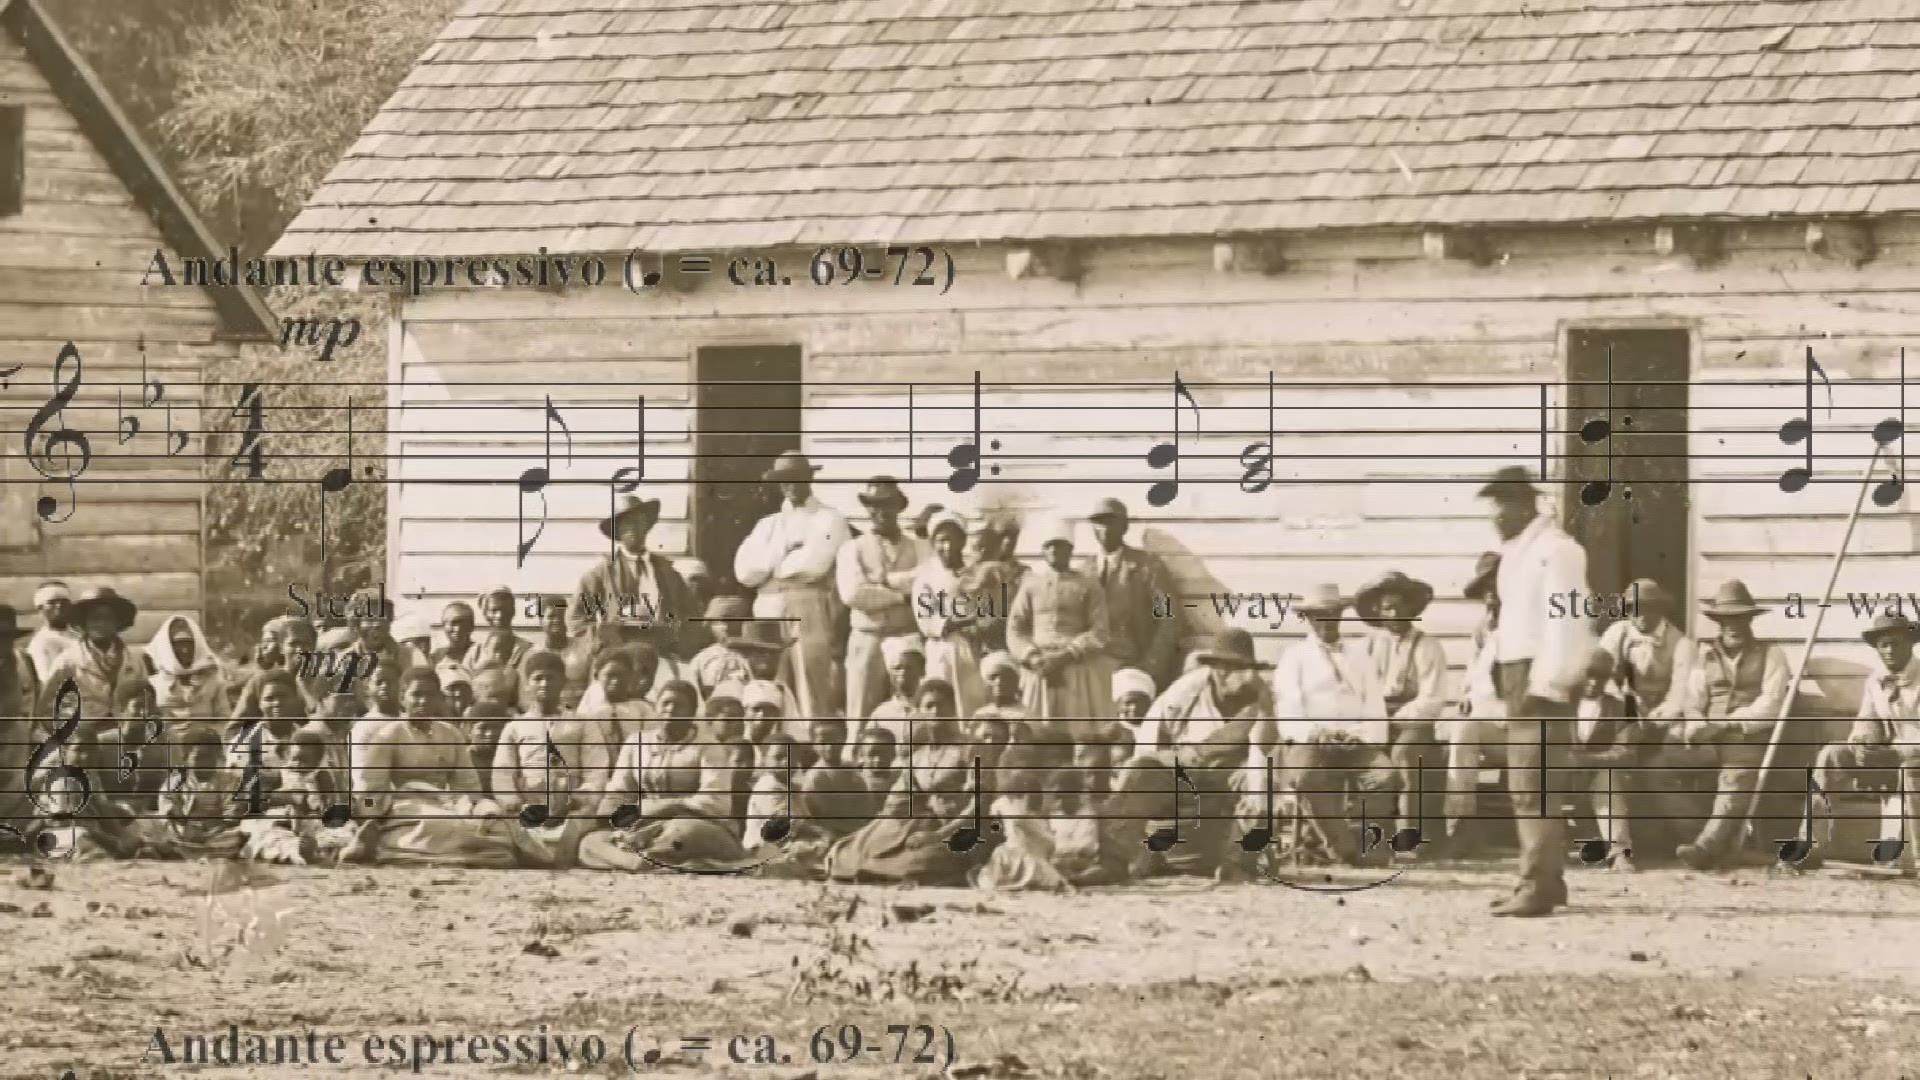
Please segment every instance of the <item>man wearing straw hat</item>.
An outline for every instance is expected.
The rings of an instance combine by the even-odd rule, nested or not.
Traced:
[[[1857,718],[1845,741],[1824,746],[1816,758],[1816,771],[1821,788],[1829,792],[1900,787],[1892,770],[1905,769],[1906,846],[1901,859],[1909,867],[1915,863],[1915,848],[1920,845],[1920,660],[1915,649],[1920,627],[1902,613],[1881,612],[1861,635],[1875,653],[1882,669],[1866,681]]]
[[[1508,778],[1521,850],[1513,895],[1494,904],[1493,915],[1537,918],[1566,903],[1564,864],[1570,844],[1566,820],[1557,811],[1550,765],[1567,784],[1565,765],[1574,731],[1577,693],[1585,681],[1596,638],[1590,621],[1575,613],[1556,616],[1550,598],[1588,589],[1585,549],[1539,509],[1541,494],[1522,465],[1500,469],[1478,493],[1492,505],[1492,521],[1502,543],[1495,581],[1501,607],[1493,635],[1496,685],[1507,707]]]
[[[659,652],[677,660],[686,658],[701,645],[695,594],[668,557],[647,551],[647,537],[659,518],[660,501],[627,495],[599,525],[600,534],[612,542],[612,548],[580,577],[571,601],[565,605],[567,633],[579,640],[594,624],[627,621],[640,633],[628,636],[648,641]]]
[[[846,518],[814,497],[810,486],[817,469],[799,451],[785,451],[762,476],[766,482],[777,485],[781,496],[781,508],[761,519],[735,552],[735,578],[742,586],[756,590],[753,612],[757,618],[781,620],[787,643],[786,673],[806,716],[832,715],[837,709],[834,630],[841,608],[834,581],[838,550],[852,538]]]
[[[848,607],[850,627],[845,653],[845,702],[847,716],[858,725],[889,693],[888,666],[882,654],[882,643],[895,636],[919,634],[909,599],[915,574],[926,555],[926,545],[901,530],[899,517],[909,501],[893,477],[875,475],[857,497],[869,513],[871,528],[839,549],[836,558],[836,581],[839,600]]]
[[[1704,616],[1716,624],[1717,635],[1697,645],[1682,706],[1684,747],[1668,750],[1669,759],[1714,772],[1714,798],[1710,817],[1694,841],[1677,846],[1676,856],[1696,870],[1712,870],[1730,861],[1743,838],[1746,817],[1772,730],[1791,694],[1791,667],[1780,647],[1757,640],[1752,628],[1755,617],[1768,609],[1756,603],[1746,584],[1731,578],[1702,603]]]

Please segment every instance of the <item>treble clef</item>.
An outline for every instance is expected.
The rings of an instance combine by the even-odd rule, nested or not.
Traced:
[[[71,404],[80,387],[83,371],[81,356],[76,346],[68,341],[56,358],[52,375],[53,394],[35,413],[25,430],[24,445],[26,456],[40,474],[50,480],[67,482],[69,486],[68,504],[63,514],[58,498],[43,495],[37,502],[37,512],[42,521],[60,523],[70,518],[77,503],[76,480],[90,464],[91,448],[87,434],[66,426],[62,410]],[[62,376],[70,359],[73,369],[70,376]],[[43,432],[49,422],[58,422],[51,432]],[[36,442],[44,434],[45,442],[36,452]],[[73,461],[77,452],[78,464]]]
[[[75,738],[82,718],[81,695],[76,681],[70,677],[61,686],[56,696],[53,712],[56,729],[32,751],[25,772],[25,787],[36,810],[56,823],[70,824],[87,806],[91,798],[91,780],[84,769],[68,764],[65,757],[67,744]],[[43,830],[36,838],[36,845],[43,855],[51,855],[58,842],[51,834]],[[35,788],[47,759],[59,754],[59,762],[45,770],[46,781],[42,789]],[[63,785],[57,797],[51,793],[62,780],[78,786],[77,796]],[[71,855],[73,847],[69,845],[67,854]]]

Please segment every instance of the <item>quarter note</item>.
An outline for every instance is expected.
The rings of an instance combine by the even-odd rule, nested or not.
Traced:
[[[323,811],[320,818],[322,825],[328,828],[339,828],[345,826],[352,818],[354,762],[352,757],[353,749],[353,721],[348,721],[347,732],[347,759],[344,770],[345,776],[344,801],[335,802],[327,806]]]
[[[644,784],[636,784],[635,801],[619,804],[608,817],[609,823],[616,829],[627,830],[639,825],[644,815],[639,801],[644,799]],[[636,771],[639,776],[646,776],[646,737],[644,729],[636,739],[637,758]]]
[[[1274,478],[1275,429],[1275,385],[1273,371],[1268,372],[1267,437],[1265,441],[1251,443],[1241,452],[1240,461],[1244,470],[1239,486],[1242,491],[1251,494],[1258,494],[1268,489]]]
[[[952,469],[948,482],[949,490],[960,494],[972,490],[980,480],[983,461],[982,402],[982,389],[980,373],[976,370],[973,377],[972,400],[972,441],[956,444],[948,453],[947,460]],[[995,452],[1001,451],[1001,443],[996,439],[983,445]],[[1000,472],[1000,466],[988,466],[988,473],[997,476]]]
[[[329,529],[327,518],[328,495],[342,492],[349,487],[353,479],[354,453],[354,407],[351,395],[346,400],[347,436],[346,462],[344,466],[332,468],[322,475],[319,484],[321,535],[321,560],[324,580],[327,576],[325,569],[328,561]]]
[[[1801,836],[1775,841],[1779,860],[1790,866],[1798,866],[1808,859],[1815,847],[1813,836],[1813,801],[1816,794],[1821,793],[1812,768],[1808,768],[1804,816]]]
[[[43,496],[37,500],[36,512],[43,521],[56,524],[69,520],[77,504],[77,479],[91,463],[91,447],[87,434],[66,426],[63,411],[72,402],[80,387],[84,371],[81,354],[72,342],[68,342],[56,356],[52,376],[53,394],[36,411],[25,429],[24,448],[29,462],[45,479],[66,482],[70,488],[64,515],[59,500],[53,496]],[[45,431],[50,421],[58,424],[52,431]],[[70,363],[72,373],[64,375]],[[59,461],[55,460],[55,450],[59,450]]]
[[[777,843],[785,839],[791,834],[793,822],[793,761],[790,750],[785,770],[785,813],[766,819],[760,826],[759,834],[762,842]]]
[[[1146,501],[1152,506],[1161,507],[1168,505],[1177,497],[1180,487],[1180,407],[1182,400],[1194,411],[1194,432],[1198,434],[1200,413],[1196,402],[1176,371],[1173,380],[1173,412],[1172,441],[1158,444],[1151,448],[1146,457],[1148,465],[1155,469],[1172,469],[1172,479],[1154,482],[1149,488]]]
[[[545,735],[543,773],[543,802],[524,805],[518,813],[519,823],[528,828],[536,828],[553,821],[561,820],[566,815],[553,813],[553,798],[552,781],[554,768],[568,768],[567,762],[554,745],[549,732]]]
[[[1184,782],[1194,791],[1197,804],[1197,789],[1180,762],[1174,763],[1172,825],[1154,830],[1143,842],[1150,851],[1158,853],[1168,852],[1176,845],[1185,842],[1180,826],[1180,798],[1179,785]]]
[[[986,826],[984,821],[983,790],[981,779],[981,759],[975,755],[972,768],[973,808],[973,825],[959,827],[948,839],[948,849],[959,854],[970,851],[982,841]]]
[[[1804,412],[1802,416],[1787,421],[1779,428],[1779,439],[1784,445],[1804,445],[1805,465],[1788,468],[1781,475],[1777,484],[1783,492],[1792,493],[1800,491],[1810,482],[1813,472],[1814,449],[1813,444],[1813,378],[1816,373],[1828,390],[1830,411],[1832,390],[1830,380],[1815,358],[1812,347],[1807,346],[1803,380],[1805,393]]]
[[[1901,443],[1893,477],[1877,485],[1871,495],[1876,506],[1888,507],[1899,501],[1904,491],[1904,480],[1906,464],[1905,386],[1906,380],[1905,347],[1900,351],[1899,414],[1898,419],[1890,417],[1879,422],[1873,429],[1872,436],[1878,446],[1885,447],[1896,441]]]
[[[1589,481],[1582,486],[1580,498],[1584,506],[1599,506],[1609,497],[1614,480],[1614,446],[1611,438],[1614,407],[1614,377],[1613,350],[1609,345],[1606,360],[1606,416],[1589,418],[1583,425],[1580,434],[1583,443],[1589,446],[1605,442],[1606,479],[1602,481]]]
[[[1391,838],[1390,845],[1395,854],[1409,854],[1414,852],[1425,842],[1424,835],[1424,777],[1423,758],[1416,758],[1416,823],[1414,827],[1397,830]]]
[[[1265,756],[1265,808],[1263,824],[1247,830],[1240,838],[1238,843],[1242,850],[1251,853],[1257,853],[1267,848],[1273,840],[1275,819],[1273,766],[1271,754]]]
[[[1871,844],[1871,858],[1874,863],[1884,866],[1895,864],[1902,856],[1906,848],[1907,811],[1906,794],[1904,780],[1906,769],[1903,767],[1896,769],[1898,838],[1879,838]]]
[[[566,439],[567,461],[571,463],[572,449],[571,431],[548,395],[545,400],[545,411],[543,420],[544,444],[543,465],[525,470],[518,480],[516,568],[524,566],[525,559],[544,531],[548,508],[545,490],[551,479],[553,426],[557,423]],[[529,538],[525,533],[525,499],[527,495],[539,495],[541,500],[541,520],[533,536]]]

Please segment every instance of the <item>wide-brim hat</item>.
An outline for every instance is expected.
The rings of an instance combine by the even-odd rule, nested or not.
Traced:
[[[1649,578],[1635,579],[1629,585],[1627,591],[1642,609],[1656,609],[1670,615],[1674,613],[1675,609],[1671,594],[1655,580]]]
[[[1476,561],[1474,576],[1463,589],[1463,596],[1469,600],[1481,600],[1495,591],[1500,560],[1500,555],[1496,552],[1487,552],[1480,555]]]
[[[1881,638],[1897,633],[1902,633],[1911,638],[1920,637],[1920,626],[1903,614],[1892,612],[1883,612],[1875,616],[1871,623],[1861,634],[1863,641],[1870,645],[1877,643]]]
[[[19,624],[18,611],[12,605],[0,605],[0,637],[18,637],[32,634],[34,630],[23,628]]]
[[[727,647],[737,650],[742,649],[772,651],[783,651],[787,646],[780,623],[764,619],[747,620],[739,636],[731,637],[726,640]]]
[[[1389,571],[1377,577],[1358,590],[1353,599],[1353,605],[1358,616],[1369,625],[1379,625],[1378,610],[1380,601],[1389,594],[1401,596],[1410,608],[1399,617],[1408,620],[1418,618],[1430,604],[1435,594],[1432,586],[1398,571]]]
[[[1207,646],[1196,652],[1195,657],[1200,663],[1216,666],[1265,670],[1271,669],[1274,665],[1259,660],[1255,655],[1252,636],[1248,631],[1238,628],[1230,628],[1217,635]]]
[[[1533,484],[1531,474],[1524,466],[1512,465],[1497,470],[1477,493],[1479,497],[1498,500],[1519,499],[1533,499],[1541,496],[1541,491]]]
[[[890,476],[874,476],[867,481],[867,485],[857,496],[859,501],[870,508],[877,506],[892,506],[897,510],[905,507],[909,501],[907,496],[900,488],[897,480]]]
[[[1349,607],[1351,602],[1348,598],[1342,596],[1337,586],[1330,584],[1321,584],[1309,590],[1294,606],[1298,610],[1306,613],[1325,614],[1337,614]]]
[[[604,536],[612,538],[622,522],[633,517],[644,517],[649,526],[657,522],[661,503],[658,499],[642,499],[636,496],[629,495],[623,497],[617,509],[610,516],[599,522],[599,531]]]
[[[1747,586],[1739,579],[1730,579],[1719,587],[1714,596],[1702,601],[1703,613],[1707,618],[1716,620],[1750,618],[1769,609],[1756,603]]]
[[[130,600],[121,596],[110,587],[101,586],[85,591],[73,605],[71,611],[71,620],[74,625],[85,627],[95,611],[105,610],[112,612],[116,620],[118,630],[123,631],[131,627],[137,615],[137,606]]]
[[[1130,516],[1125,504],[1117,498],[1107,497],[1097,501],[1092,510],[1086,515],[1089,522],[1098,522],[1109,519],[1128,521]]]
[[[784,451],[776,457],[773,463],[763,474],[762,479],[767,482],[776,482],[795,480],[809,480],[819,471],[819,467],[814,465],[799,451]]]

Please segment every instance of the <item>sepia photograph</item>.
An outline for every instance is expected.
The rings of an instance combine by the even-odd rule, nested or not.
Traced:
[[[0,1064],[8,1080],[532,1076],[936,1080],[1351,1080],[1379,1078],[1920,1080],[1920,509],[1908,487],[1908,329],[1920,330],[1920,7],[1867,0],[0,0]]]

